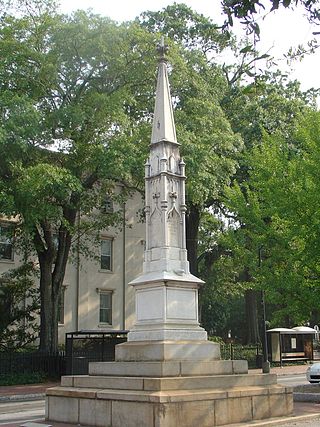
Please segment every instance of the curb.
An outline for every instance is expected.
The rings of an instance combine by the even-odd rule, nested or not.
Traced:
[[[318,393],[309,393],[293,392],[293,400],[296,402],[303,402],[320,403],[320,394]]]
[[[4,396],[0,396],[0,403],[9,402],[29,401],[30,400],[43,400],[45,397],[45,393],[37,393],[33,394],[28,394],[16,395]]]
[[[233,427],[243,427],[245,426],[252,427],[277,426],[275,425],[281,426],[289,424],[294,423],[293,425],[295,425],[295,423],[299,423],[304,421],[315,420],[320,419],[320,415],[319,413],[315,414],[314,412],[314,414],[286,417],[281,417],[277,419],[275,418],[267,420],[255,421],[245,424],[244,423],[240,424],[233,424]]]

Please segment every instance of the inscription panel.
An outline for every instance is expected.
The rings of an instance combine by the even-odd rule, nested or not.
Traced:
[[[136,312],[137,320],[140,321],[155,320],[159,320],[163,319],[163,308],[164,304],[160,302],[163,301],[163,289],[156,288],[150,289],[136,291]]]
[[[167,289],[167,319],[186,320],[197,320],[197,295],[196,290],[192,289],[190,290],[184,289]]]

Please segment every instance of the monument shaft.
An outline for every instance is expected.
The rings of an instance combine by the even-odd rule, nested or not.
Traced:
[[[130,283],[135,287],[136,297],[136,322],[128,337],[128,341],[178,340],[207,340],[207,333],[199,327],[198,310],[198,287],[204,282],[198,278],[190,274],[186,246],[185,218],[186,214],[185,191],[185,164],[180,155],[180,145],[177,141],[168,77],[167,65],[164,55],[165,47],[160,45],[161,57],[159,63],[157,84],[150,150],[150,156],[145,165],[145,183],[146,245],[143,267],[143,274]]]

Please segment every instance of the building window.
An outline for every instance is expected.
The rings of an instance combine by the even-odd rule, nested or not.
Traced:
[[[112,213],[114,212],[113,201],[109,195],[106,195],[103,201],[102,210],[103,213]]]
[[[0,224],[0,260],[13,260],[13,243],[14,229],[12,225]]]
[[[65,286],[62,286],[62,287],[60,290],[58,302],[58,323],[60,324],[64,324],[64,315],[65,297]]]
[[[101,291],[100,294],[100,305],[99,318],[99,322],[102,323],[112,325],[112,291],[104,291],[106,292]]]
[[[105,239],[101,240],[101,249],[100,266],[102,270],[106,270],[111,271],[112,269],[112,240],[110,239]]]

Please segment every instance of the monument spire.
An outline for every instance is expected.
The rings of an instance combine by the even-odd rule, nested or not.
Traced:
[[[155,102],[154,114],[152,132],[151,143],[155,143],[166,140],[172,142],[176,142],[176,133],[171,99],[169,83],[168,77],[167,62],[165,55],[167,51],[167,46],[164,45],[164,40],[162,36],[161,42],[158,46],[159,60],[157,84]]]
[[[127,337],[129,341],[178,339],[206,339],[206,332],[199,326],[198,315],[198,288],[204,281],[190,274],[186,248],[185,217],[186,213],[185,192],[185,164],[180,155],[180,145],[177,141],[165,54],[167,49],[162,38],[158,50],[160,56],[159,63],[154,115],[149,158],[145,166],[145,202],[146,224],[146,244],[143,267],[143,274],[130,283],[136,290],[136,306],[137,322]],[[159,298],[163,298],[161,305]]]

